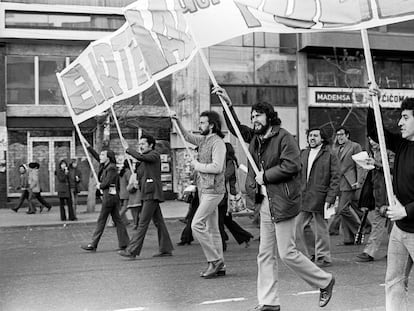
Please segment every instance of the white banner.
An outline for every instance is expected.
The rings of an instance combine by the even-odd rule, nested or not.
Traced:
[[[283,33],[356,30],[407,20],[414,18],[414,0],[277,0],[139,0],[124,9],[127,22],[123,27],[109,36],[94,42],[69,66],[57,75],[67,105],[75,123],[79,123],[106,110],[114,103],[140,93],[149,87],[156,81],[186,66],[196,54],[198,48],[207,47],[250,32],[270,32]]]

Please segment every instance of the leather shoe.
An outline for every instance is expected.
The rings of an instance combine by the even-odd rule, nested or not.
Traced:
[[[126,250],[122,250],[118,252],[118,256],[119,254],[120,256],[132,259],[135,259],[136,255],[133,254]]]
[[[278,305],[259,305],[255,307],[252,311],[280,311],[280,306]]]
[[[18,211],[18,209],[16,208],[12,208],[10,209],[17,213]]]
[[[221,259],[211,262],[209,262],[209,265],[207,269],[202,275],[203,278],[207,279],[212,278],[218,275],[218,273],[224,266],[224,261]]]
[[[326,288],[320,290],[319,307],[325,307],[329,302],[332,296],[334,284],[335,284],[335,279],[332,275],[332,279]]]
[[[218,271],[216,275],[219,276],[225,276],[226,274],[226,265],[224,264],[222,268]],[[207,267],[207,269],[204,271],[200,272],[200,277],[204,277],[204,275],[207,270],[210,264]]]
[[[324,260],[323,258],[322,260],[318,260],[316,261],[316,265],[319,267],[328,267],[332,266],[332,262]]]
[[[359,262],[369,262],[374,261],[374,258],[366,253],[364,252],[362,253],[357,255],[356,261]]]
[[[81,248],[87,251],[95,252],[96,250],[96,246],[95,248],[92,244],[88,244],[86,245],[81,245]]]
[[[155,254],[151,257],[168,257],[172,256],[172,253],[168,252],[161,252],[156,254]]]

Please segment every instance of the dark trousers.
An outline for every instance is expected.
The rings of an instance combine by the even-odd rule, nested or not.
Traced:
[[[157,229],[159,249],[159,253],[172,253],[173,247],[168,230],[164,221],[159,203],[157,200],[147,200],[143,202],[142,209],[139,218],[139,222],[138,227],[131,239],[127,249],[130,253],[139,256],[141,252],[144,241],[145,236],[149,226],[151,218]]]
[[[44,206],[49,209],[51,208],[51,205],[42,197],[40,192],[31,192],[30,195],[29,200],[32,201],[34,197],[35,198],[39,201],[38,202]],[[36,211],[35,206],[34,208],[33,202],[31,202],[33,207],[33,211]]]
[[[227,197],[226,195],[220,203],[218,207],[219,211],[219,226],[221,237],[222,235],[223,245],[224,245],[226,240],[228,240],[228,237],[225,231],[224,226],[226,226],[237,242],[239,244],[249,241],[253,236],[251,233],[245,230],[238,224],[232,219],[231,213],[227,213]]]
[[[28,202],[29,207],[29,211],[33,210],[32,203],[29,198],[30,194],[29,190],[22,190],[18,205],[15,208],[15,210],[17,210],[21,208],[25,200],[29,201]]]
[[[75,217],[73,209],[72,202],[71,198],[65,198],[61,197],[59,198],[60,202],[60,217],[62,221],[64,221],[68,218],[66,218],[65,204],[65,201],[68,208],[68,214],[69,220],[75,220],[76,217]]]
[[[189,210],[185,218],[186,220],[186,225],[182,232],[180,240],[184,243],[189,243],[193,241],[194,241],[191,225],[193,218],[196,212],[199,205],[199,201],[198,192],[196,191],[189,205]]]
[[[105,228],[108,217],[111,216],[116,226],[117,233],[118,239],[118,244],[119,248],[125,248],[129,242],[129,238],[128,233],[124,224],[123,223],[119,214],[119,209],[118,205],[120,204],[119,199],[115,197],[108,200],[104,197],[102,201],[102,206],[100,214],[97,221],[97,226],[92,238],[92,244],[96,249]]]

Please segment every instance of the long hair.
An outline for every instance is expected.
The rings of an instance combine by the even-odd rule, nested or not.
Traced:
[[[261,102],[254,104],[251,109],[251,114],[254,110],[258,113],[262,113],[266,114],[267,120],[271,126],[277,125],[281,125],[281,121],[278,116],[278,113],[274,110],[273,106],[266,102]]]
[[[239,166],[238,163],[237,157],[236,157],[234,148],[233,147],[230,143],[226,142],[225,144],[226,148],[226,161],[233,160],[231,161],[235,161],[237,167]]]
[[[220,117],[218,113],[214,111],[205,111],[200,114],[200,117],[207,117],[208,119],[209,124],[213,125],[212,132],[216,134],[221,138],[223,138],[226,136],[222,133],[221,128],[221,122]]]
[[[119,176],[122,177],[125,173],[127,169],[130,169],[129,162],[127,159],[125,159],[123,165],[123,166],[120,171]]]

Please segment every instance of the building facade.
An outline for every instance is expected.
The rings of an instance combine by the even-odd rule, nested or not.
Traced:
[[[0,94],[0,207],[6,207],[6,202],[18,197],[18,165],[34,161],[40,162],[42,190],[45,196],[56,196],[54,170],[61,159],[78,159],[85,177],[80,188],[85,194],[88,186],[89,166],[64,103],[55,74],[73,61],[90,43],[118,29],[125,21],[121,9],[134,1],[112,0],[72,0],[0,1],[0,86],[3,90]],[[240,120],[250,125],[250,107],[259,100],[274,104],[282,121],[282,125],[296,136],[301,147],[306,145],[305,131],[310,127],[319,126],[326,128],[331,135],[340,124],[350,128],[352,139],[364,145],[366,141],[364,124],[367,102],[366,94],[367,78],[361,39],[358,32],[343,33],[279,34],[259,33],[242,36],[206,49],[210,65],[219,84],[226,88],[233,101]],[[140,133],[147,132],[157,137],[157,147],[162,152],[164,190],[173,197],[179,195],[189,182],[190,171],[189,158],[169,119],[168,112],[155,88],[114,105],[124,136],[132,146],[136,146]],[[382,100],[385,108],[384,123],[394,127],[397,117],[396,108],[405,96],[414,96],[414,48],[413,37],[414,23],[410,21],[369,30],[369,35],[377,81],[382,89]],[[212,109],[222,112],[219,100],[211,94],[211,83],[201,61],[196,57],[188,67],[159,82],[172,108],[177,112],[187,129],[198,132],[198,116],[202,111]],[[117,152],[119,165],[123,163],[123,152],[114,126],[109,129],[110,147]],[[95,142],[94,133],[97,126],[96,120],[92,119],[81,124],[82,131],[90,142]],[[245,163],[246,159],[236,138],[229,135],[225,138],[235,146],[240,162]]]

